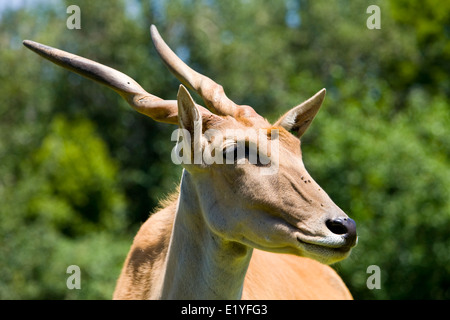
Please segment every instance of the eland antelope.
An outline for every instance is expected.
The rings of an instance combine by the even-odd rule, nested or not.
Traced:
[[[25,46],[47,59],[63,67],[109,87],[119,94],[137,111],[157,121],[179,126],[174,156],[183,167],[181,182],[176,193],[142,225],[134,240],[117,283],[113,298],[122,299],[352,299],[351,294],[338,274],[328,265],[346,258],[357,243],[356,224],[330,198],[308,173],[303,163],[300,138],[309,127],[326,97],[324,88],[311,98],[288,111],[272,125],[248,105],[238,105],[229,99],[220,85],[186,65],[165,43],[154,25],[151,25],[151,36],[157,52],[169,69],[181,82],[176,100],[164,100],[147,92],[132,78],[116,70],[85,58],[28,40],[23,41]],[[196,92],[203,98],[205,108],[194,102],[186,87]]]

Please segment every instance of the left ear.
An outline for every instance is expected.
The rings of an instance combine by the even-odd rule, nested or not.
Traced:
[[[322,89],[312,97],[301,104],[295,107],[282,116],[279,120],[277,120],[274,126],[280,126],[289,131],[293,131],[297,132],[297,136],[300,138],[309,127],[312,121],[316,115],[323,102],[326,93],[326,89]]]
[[[201,157],[203,148],[202,133],[202,115],[186,88],[182,85],[180,85],[177,97],[178,109],[178,119],[179,125],[182,130],[179,132],[182,137],[182,145],[184,149],[184,152],[187,152],[187,163],[202,164],[202,157]]]

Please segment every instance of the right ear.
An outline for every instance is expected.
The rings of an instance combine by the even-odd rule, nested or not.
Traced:
[[[177,97],[178,109],[178,121],[181,129],[187,129],[192,135],[195,129],[195,125],[200,126],[200,131],[201,129],[202,121],[200,112],[188,91],[183,85],[180,85]]]
[[[280,126],[289,131],[294,131],[299,138],[303,135],[310,125],[317,113],[322,104],[325,97],[326,91],[325,89],[322,89],[312,97],[301,104],[295,107],[282,116],[273,126]]]
[[[194,160],[194,163],[198,164],[202,162],[201,157],[203,149],[202,136],[202,115],[186,88],[182,85],[180,85],[177,97],[178,109],[178,120],[180,128],[180,133],[184,141],[182,141],[184,150],[189,150],[193,151],[193,156],[190,160]]]

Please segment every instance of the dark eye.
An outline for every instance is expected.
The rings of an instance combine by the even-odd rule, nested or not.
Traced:
[[[236,144],[235,144],[227,146],[223,151],[224,164],[231,164],[236,162],[237,161],[238,151],[238,145]]]
[[[261,161],[260,156],[258,151],[253,149],[250,150],[249,143],[243,144],[233,144],[226,147],[223,151],[224,164],[236,164],[239,159],[244,158],[248,160],[246,161],[257,166],[265,166],[268,164],[267,161],[263,163]]]

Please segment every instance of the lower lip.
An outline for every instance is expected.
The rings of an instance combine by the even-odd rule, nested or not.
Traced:
[[[319,248],[322,250],[324,249],[336,252],[345,253],[349,252],[351,248],[347,246],[334,246],[336,247],[330,246],[326,246],[322,244],[309,243],[302,240],[298,237],[297,238],[298,242],[302,244],[307,246]]]

